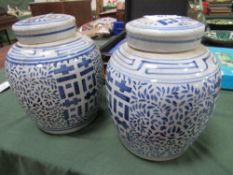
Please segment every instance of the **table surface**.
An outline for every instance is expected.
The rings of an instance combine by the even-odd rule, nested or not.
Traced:
[[[135,156],[123,147],[118,138],[117,133],[106,107],[106,101],[103,89],[100,101],[101,105],[98,115],[95,121],[86,128],[78,132],[72,134],[59,136],[53,135],[49,135],[39,130],[20,106],[16,98],[9,89],[0,95],[0,174],[3,175],[33,175],[51,174],[60,175],[83,175],[132,175],[154,174],[159,175],[218,175],[233,175],[233,115],[233,92],[221,90],[220,95],[215,108],[213,116],[210,120],[206,129],[192,146],[180,157],[174,160],[163,162],[154,162],[141,159]],[[0,83],[5,79],[4,70],[0,68]]]

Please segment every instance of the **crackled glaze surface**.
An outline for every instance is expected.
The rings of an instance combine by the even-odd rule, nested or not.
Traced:
[[[208,50],[201,46],[197,49],[189,53],[169,54],[159,54],[147,53],[133,50],[125,43],[112,56],[107,68],[106,83],[108,106],[111,112],[111,115],[117,128],[123,144],[131,151],[135,154],[143,158],[151,160],[168,160],[179,156],[194,142],[206,126],[212,112],[216,98],[220,88],[220,81],[221,75],[220,70],[215,58]]]

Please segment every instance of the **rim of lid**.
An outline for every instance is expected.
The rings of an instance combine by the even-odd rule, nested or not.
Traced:
[[[76,33],[76,28],[75,17],[65,14],[45,14],[47,15],[42,15],[28,18],[23,20],[21,20],[13,24],[12,28],[16,35],[16,36],[20,43],[25,44],[38,44],[52,42],[68,38]]]
[[[127,36],[127,40],[130,46],[140,50],[155,52],[177,52],[189,50],[194,49],[200,44],[201,39],[204,34],[205,26],[204,24],[198,21],[192,19],[188,17],[173,15],[153,15],[149,16],[145,16],[141,18],[131,21],[126,24]],[[145,47],[145,45],[149,45],[151,47]],[[177,47],[174,50],[173,46]]]

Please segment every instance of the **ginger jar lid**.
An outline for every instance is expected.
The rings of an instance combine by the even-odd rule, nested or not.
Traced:
[[[63,14],[46,14],[25,19],[15,23],[12,28],[16,35],[16,36],[20,43],[25,44],[39,44],[53,42],[65,39],[75,35],[76,31],[76,28],[75,17],[69,15]]]
[[[172,15],[154,15],[150,16],[145,16],[127,23],[126,25],[127,35],[127,41],[130,46],[136,49],[144,51],[165,53],[178,52],[190,50],[197,48],[200,43],[201,39],[204,34],[205,26],[204,24],[198,21],[192,19],[188,17]]]

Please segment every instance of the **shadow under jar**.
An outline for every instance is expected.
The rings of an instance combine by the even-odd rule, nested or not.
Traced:
[[[112,56],[107,66],[106,81],[106,86],[108,105],[111,112],[111,116],[119,133],[119,136],[124,146],[133,153],[142,158],[150,160],[159,161],[169,160],[178,157],[185,152],[190,145],[194,142],[205,128],[213,110],[214,106],[220,87],[221,74],[219,66],[214,56],[207,48],[200,44],[200,40],[204,33],[204,24],[186,17],[170,15],[159,15],[155,16],[147,16],[132,21],[126,24],[127,38],[126,42],[121,45]]]
[[[48,133],[55,134],[64,134],[76,131],[86,126],[95,118],[98,107],[98,96],[102,83],[102,65],[101,56],[99,51],[94,43],[91,39],[76,32],[75,18],[69,15],[61,14],[49,14],[30,18],[18,22],[13,25],[13,29],[19,41],[11,47],[7,55],[5,64],[6,72],[11,88],[26,111],[32,118],[40,129]]]

